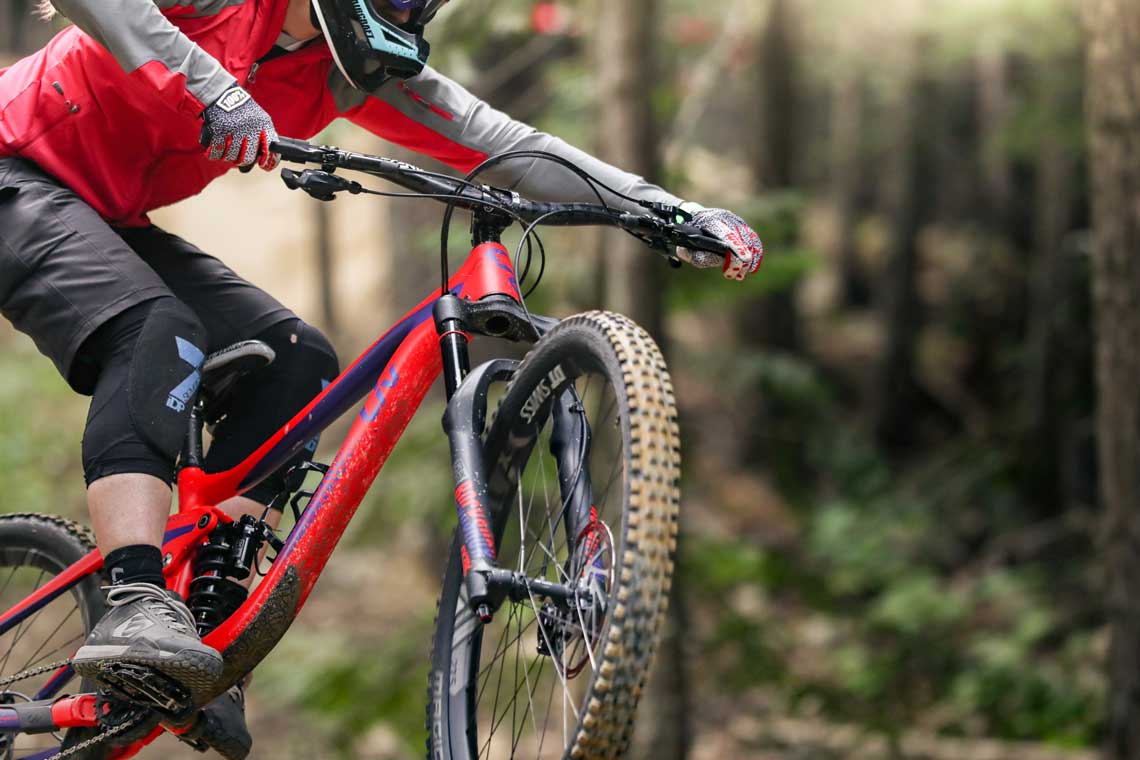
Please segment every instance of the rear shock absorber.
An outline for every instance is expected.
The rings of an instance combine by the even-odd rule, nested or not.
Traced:
[[[230,525],[217,527],[211,534],[208,542],[199,547],[193,564],[194,578],[191,582],[186,603],[192,614],[200,636],[204,636],[215,628],[238,608],[248,595],[247,589],[231,578],[232,529]]]
[[[249,515],[245,515],[235,522],[219,526],[211,533],[208,541],[199,548],[193,564],[194,578],[190,584],[187,602],[201,637],[214,629],[237,610],[248,596],[248,590],[239,582],[249,577],[264,544],[268,543],[278,552],[284,543],[275,536],[268,524]]]

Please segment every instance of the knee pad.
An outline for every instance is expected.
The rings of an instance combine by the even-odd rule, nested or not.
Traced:
[[[206,471],[217,472],[237,465],[305,406],[339,374],[339,366],[335,351],[321,332],[296,317],[274,325],[253,337],[268,344],[276,354],[272,363],[242,379],[227,406],[225,418],[214,428],[214,440],[206,459]],[[245,495],[265,504],[284,487],[284,474],[294,464],[312,457],[318,441],[315,437],[303,452]]]
[[[173,460],[178,454],[187,431],[189,408],[194,404],[201,379],[201,367],[206,355],[206,330],[190,308],[175,298],[162,298],[154,301],[138,335],[130,362],[128,381],[128,407],[132,425],[148,443]]]
[[[318,391],[333,380],[339,373],[339,363],[334,349],[326,337],[317,329],[298,318],[274,325],[255,337],[267,343],[276,353],[277,358],[266,370],[276,376],[304,379],[306,385],[316,384]]]
[[[81,348],[86,364],[93,369],[93,397],[82,442],[83,469],[88,484],[105,476],[122,473],[146,473],[170,482],[188,422],[187,408],[193,403],[197,382],[194,376],[205,333],[190,310],[172,297],[163,297],[132,306],[101,325]]]

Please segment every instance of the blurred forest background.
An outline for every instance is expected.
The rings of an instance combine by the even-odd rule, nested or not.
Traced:
[[[1066,758],[1138,756],[1140,636],[1137,494],[1140,457],[1136,298],[1140,247],[1140,15],[1129,2],[1050,0],[628,0],[456,0],[431,27],[434,65],[498,107],[702,203],[737,210],[758,229],[769,253],[758,277],[741,287],[712,272],[675,271],[618,235],[550,232],[548,273],[530,308],[561,316],[602,305],[634,314],[665,345],[679,393],[685,456],[683,531],[671,625],[642,714],[638,758]],[[405,758],[421,753],[429,637],[444,549],[453,524],[438,392],[432,396],[381,476],[300,620],[253,680],[251,708],[258,757]],[[352,198],[325,205],[286,191],[275,175],[231,173],[197,199],[153,215],[156,221],[222,258],[331,334],[346,362],[433,285],[440,208],[429,203]],[[27,340],[0,324],[0,510],[84,514],[78,440],[86,409]],[[53,30],[29,16],[30,0],[2,0],[0,47],[10,59],[36,48]],[[321,139],[431,165],[346,124],[336,124]],[[1097,436],[1096,341],[1101,341],[1101,429],[1120,433]],[[1096,203],[1116,220],[1093,229]],[[1117,175],[1092,172],[1097,154]],[[335,430],[321,448],[331,457]]]

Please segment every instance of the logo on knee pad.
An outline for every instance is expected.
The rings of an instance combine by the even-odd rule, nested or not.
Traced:
[[[201,368],[205,357],[204,353],[191,343],[180,337],[175,337],[179,357],[193,368],[191,373],[169,392],[166,402],[167,407],[177,412],[183,412],[197,391],[201,380]]]

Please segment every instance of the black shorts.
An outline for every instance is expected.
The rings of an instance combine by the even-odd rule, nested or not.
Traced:
[[[0,158],[0,313],[20,331],[30,336],[77,392],[91,394],[97,374],[94,366],[79,350],[87,338],[108,319],[136,304],[165,295],[174,295],[194,311],[207,329],[211,352],[296,316],[271,296],[238,276],[225,264],[182,239],[156,227],[112,228],[76,194],[28,161],[16,158]]]

